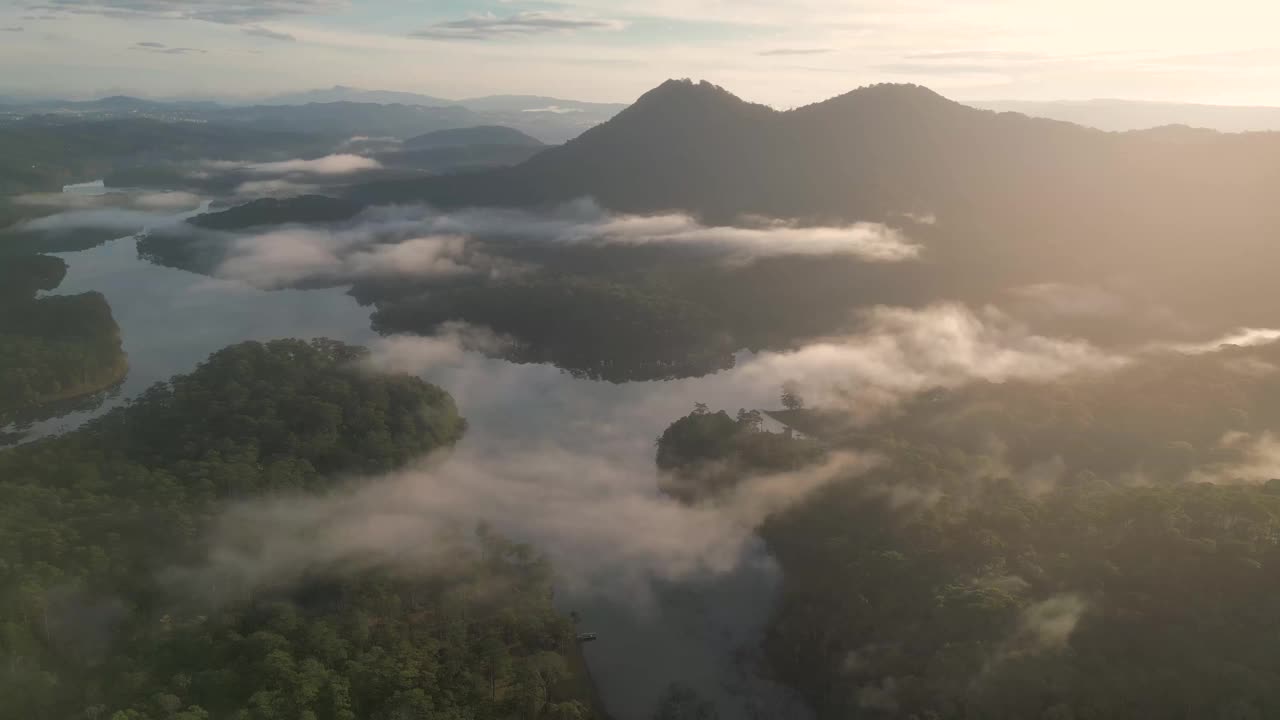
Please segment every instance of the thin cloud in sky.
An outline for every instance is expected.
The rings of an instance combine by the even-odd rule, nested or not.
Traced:
[[[777,48],[756,53],[763,57],[780,56],[797,56],[827,54],[834,51],[830,48]]]
[[[48,0],[40,5],[32,6],[30,10],[116,17],[198,20],[221,24],[244,24],[290,16],[328,12],[342,9],[349,4],[344,0],[258,0],[251,2],[240,0]]]
[[[154,42],[139,42],[130,48],[133,50],[173,55],[200,54],[205,54],[207,51],[200,49],[185,47],[169,47],[162,43]]]
[[[787,108],[836,96],[860,85],[884,81],[918,82],[954,98],[1034,100],[1100,97],[1255,105],[1279,104],[1280,67],[1262,49],[1275,47],[1270,29],[1280,22],[1280,4],[1243,0],[1218,0],[1212,13],[1231,22],[1205,23],[1207,2],[1080,0],[1067,6],[1055,0],[914,0],[866,0],[856,3],[839,0],[567,0],[553,4],[525,0],[398,3],[305,0],[19,0],[17,12],[0,19],[9,42],[0,43],[0,65],[26,62],[31,72],[1,81],[7,91],[86,95],[101,87],[94,74],[121,48],[148,37],[165,37],[175,46],[208,49],[208,54],[188,53],[182,64],[166,65],[164,52],[131,53],[140,93],[186,95],[193,86],[238,96],[341,84],[384,87],[393,76],[395,89],[461,97],[512,93],[624,102],[634,99],[666,77],[704,77],[754,101]],[[66,46],[58,61],[40,62],[30,50],[39,42]],[[53,40],[22,19],[57,17],[60,37]],[[439,52],[450,66],[467,68],[467,73],[444,72]],[[269,64],[252,57],[258,53],[277,53]],[[454,42],[446,49],[422,41]],[[1131,42],[1139,34],[1144,40],[1139,50]],[[390,66],[409,70],[387,75]]]
[[[267,28],[259,26],[251,26],[243,29],[242,32],[248,36],[288,42],[296,42],[296,37],[291,34],[277,31]]]
[[[577,16],[539,12],[522,12],[506,16],[500,16],[489,13],[458,20],[440,22],[413,33],[414,37],[437,39],[468,40],[487,40],[520,36],[528,36],[589,30],[617,30],[625,27],[621,21],[585,16]]]

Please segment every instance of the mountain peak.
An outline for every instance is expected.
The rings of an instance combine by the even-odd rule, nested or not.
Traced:
[[[632,107],[639,107],[657,105],[718,102],[731,102],[737,104],[746,104],[742,100],[723,88],[704,80],[696,82],[690,79],[670,79],[640,97]]]
[[[880,104],[891,104],[897,106],[926,107],[952,106],[958,104],[922,85],[902,83],[881,83],[858,88],[826,101],[832,103],[862,102]]]
[[[912,84],[881,83],[858,88],[844,94],[790,111],[794,115],[800,117],[829,117],[833,115],[849,118],[857,117],[859,122],[869,122],[878,117],[884,122],[893,123],[909,117],[929,117],[936,118],[951,117],[970,109],[923,86]]]

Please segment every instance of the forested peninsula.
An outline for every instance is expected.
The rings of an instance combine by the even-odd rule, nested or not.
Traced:
[[[66,274],[66,262],[53,256],[32,255],[5,258],[0,269],[0,366],[4,371],[0,376],[0,426],[18,419],[24,414],[50,403],[85,397],[109,388],[124,378],[129,369],[119,330],[104,295],[94,292],[71,296],[36,297],[36,292],[56,289]]]
[[[312,576],[300,584],[223,598],[206,591],[194,600],[165,581],[173,567],[196,566],[205,554],[208,529],[226,503],[273,495],[320,493],[357,474],[371,474],[401,468],[411,459],[457,442],[467,427],[447,392],[408,375],[374,375],[360,368],[365,350],[331,340],[236,344],[215,354],[191,373],[154,386],[136,400],[69,434],[0,452],[0,712],[3,717],[165,720],[304,718],[335,720],[414,718],[590,718],[588,690],[574,671],[573,625],[551,607],[550,568],[534,551],[480,528],[445,577],[374,572]],[[467,589],[487,584],[506,588],[499,594],[477,594]]]

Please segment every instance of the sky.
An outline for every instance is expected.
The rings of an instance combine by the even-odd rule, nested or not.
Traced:
[[[582,100],[629,102],[669,77],[708,79],[749,100],[788,109],[877,82],[919,82],[953,98],[1033,100],[1115,98],[1280,106],[1280,3],[1268,0],[567,0],[0,0],[0,94],[82,98],[116,94],[162,97],[244,99],[335,85],[415,92],[453,99],[493,94],[535,94]]]

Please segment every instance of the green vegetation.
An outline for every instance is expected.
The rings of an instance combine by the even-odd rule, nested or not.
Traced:
[[[573,649],[572,626],[550,606],[550,568],[529,549],[480,530],[445,573],[412,578],[372,572],[335,578],[317,574],[290,591],[260,592],[223,606],[165,580],[171,568],[200,564],[206,530],[226,501],[276,493],[323,490],[344,475],[393,470],[417,455],[454,443],[466,428],[447,392],[408,376],[372,376],[355,367],[364,351],[331,340],[239,344],[216,353],[190,374],[156,386],[132,403],[69,435],[0,453],[0,715],[6,717],[145,719],[246,718],[386,719],[397,718],[587,718],[591,714],[575,696],[567,657]]]
[[[687,302],[614,283],[574,277],[542,277],[525,281],[440,288],[422,295],[382,303],[373,317],[374,327],[381,332],[431,332],[445,321],[461,319],[514,337],[520,344],[510,357],[523,362],[550,362],[577,375],[616,382],[660,379],[704,374],[733,365],[733,347],[705,310]]]
[[[821,718],[1177,718],[1266,718],[1280,713],[1280,651],[1265,639],[1279,626],[1280,482],[1269,480],[1271,451],[1265,441],[1280,409],[1280,378],[1273,372],[1280,350],[1272,347],[1229,349],[1201,356],[1159,355],[1118,373],[1049,385],[982,385],[921,398],[895,417],[854,430],[834,413],[797,409],[769,414],[822,436],[824,447],[878,452],[885,460],[876,470],[831,484],[766,524],[761,533],[784,571],[781,597],[764,645],[776,677],[800,691]],[[724,486],[724,475],[695,472],[697,467],[735,467],[736,476],[773,465],[781,435],[743,431],[738,420],[702,409],[670,426],[659,442],[659,464],[681,475],[689,499]]]
[[[360,212],[362,207],[352,202],[318,195],[305,195],[286,199],[263,198],[219,212],[200,215],[190,219],[189,223],[197,227],[216,230],[232,230],[287,222],[310,223],[335,222],[350,219]]]
[[[1268,488],[1175,484],[1152,488],[1130,487],[1082,478],[1035,499],[1008,478],[975,480],[937,454],[895,455],[893,469],[832,487],[769,526],[764,536],[785,572],[782,598],[765,647],[778,677],[801,691],[822,718],[869,717],[1005,718],[1270,717],[1279,710],[1280,652],[1257,640],[1280,622],[1275,602],[1276,523],[1280,521],[1280,495]]]
[[[0,266],[0,300],[7,301],[29,299],[40,291],[50,291],[59,286],[64,279],[68,268],[66,262],[53,256],[36,255],[7,258]]]
[[[104,296],[93,292],[72,296],[33,297],[37,291],[55,289],[66,274],[66,264],[60,259],[47,256],[6,257],[0,274],[0,357],[0,425],[7,424],[42,405],[91,395],[118,383],[127,373],[128,366],[122,348],[119,328]]]
[[[691,414],[672,423],[659,438],[657,444],[656,464],[665,474],[662,480],[662,491],[685,501],[695,501],[729,489],[748,472],[781,472],[800,468],[820,457],[822,450],[817,443],[785,433],[766,432],[762,428],[763,419],[759,411],[740,410],[735,420],[723,411],[713,413],[700,403]]]
[[[520,341],[514,360],[549,362],[578,375],[617,382],[700,376],[731,368],[737,350],[789,347],[795,340],[847,330],[854,318],[852,308],[874,296],[894,299],[898,268],[878,268],[846,258],[775,258],[737,267],[691,252],[655,247],[550,247],[544,243],[484,243],[484,251],[529,268],[515,277],[469,283],[407,280],[357,282],[352,294],[375,305],[374,324],[379,331],[430,333],[442,322],[454,319],[489,327]]]
[[[1202,355],[1168,352],[1144,356],[1122,370],[1077,381],[1046,384],[1027,383],[979,384],[946,393],[933,393],[907,405],[903,411],[862,432],[917,445],[954,448],[973,455],[998,454],[1002,462],[1015,468],[1051,461],[1060,462],[1063,475],[1090,473],[1107,479],[1125,476],[1144,482],[1172,482],[1186,479],[1198,470],[1216,475],[1219,481],[1263,482],[1271,478],[1264,463],[1251,474],[1240,474],[1230,468],[1249,464],[1248,451],[1280,425],[1280,345],[1272,344],[1252,348],[1230,346]],[[844,442],[840,427],[820,424],[817,431],[837,442]],[[999,438],[999,449],[993,449],[992,439]]]

